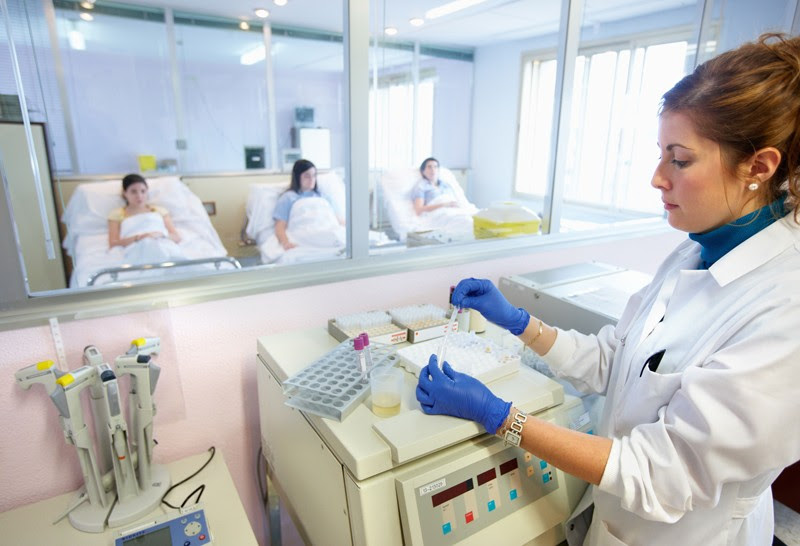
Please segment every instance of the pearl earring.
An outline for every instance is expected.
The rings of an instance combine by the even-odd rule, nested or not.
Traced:
[[[759,188],[759,184],[755,182],[752,183],[748,185],[748,189],[751,191],[755,191]]]

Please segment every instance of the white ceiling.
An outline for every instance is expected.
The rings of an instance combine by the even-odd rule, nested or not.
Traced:
[[[371,29],[380,33],[385,26],[394,26],[399,32],[393,39],[401,41],[419,41],[423,43],[470,48],[501,40],[529,37],[557,31],[560,14],[560,3],[553,0],[488,0],[459,12],[432,20],[427,20],[422,27],[412,27],[408,21],[413,17],[423,17],[428,10],[445,4],[450,0],[369,0]],[[269,0],[133,0],[126,3],[164,7],[169,6],[176,10],[217,15],[246,20],[257,20],[252,10],[262,6],[271,12],[269,20],[275,24],[340,32],[343,27],[343,4],[341,0],[289,0],[286,6],[276,6]],[[671,8],[695,4],[695,0],[586,0],[584,24],[592,24],[656,12]]]

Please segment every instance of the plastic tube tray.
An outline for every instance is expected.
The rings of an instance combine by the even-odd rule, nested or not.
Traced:
[[[447,339],[447,346],[444,360],[455,370],[472,376],[484,382],[490,382],[518,371],[520,366],[521,358],[514,350],[503,348],[490,340],[477,336],[473,333],[456,332],[450,334]],[[442,342],[440,338],[401,348],[396,352],[402,366],[419,377],[422,367],[427,365],[431,354],[438,354]]]
[[[341,421],[350,414],[369,393],[369,379],[361,374],[356,353],[352,346],[352,342],[348,340],[342,343],[287,380],[283,381],[283,392],[288,397],[284,404],[305,412]],[[370,344],[374,368],[393,365],[398,361],[394,348],[388,345]]]

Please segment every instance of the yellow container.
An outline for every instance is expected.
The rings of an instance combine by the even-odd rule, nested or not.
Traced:
[[[533,211],[519,204],[511,202],[493,203],[489,208],[481,210],[473,216],[473,230],[476,239],[494,238],[538,234],[541,222],[541,218]]]
[[[155,155],[138,155],[139,172],[155,171],[157,167],[157,163]]]

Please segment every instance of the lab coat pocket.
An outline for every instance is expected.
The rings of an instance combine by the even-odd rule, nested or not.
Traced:
[[[628,546],[627,544],[615,536],[610,530],[607,523],[604,521],[600,521],[600,525],[595,526],[598,536],[593,538],[590,544],[595,544],[605,546]]]
[[[645,366],[641,376],[632,381],[626,394],[619,419],[619,423],[624,426],[630,428],[642,423],[650,423],[658,420],[658,413],[672,398],[681,385],[682,373],[663,374],[652,371]]]

